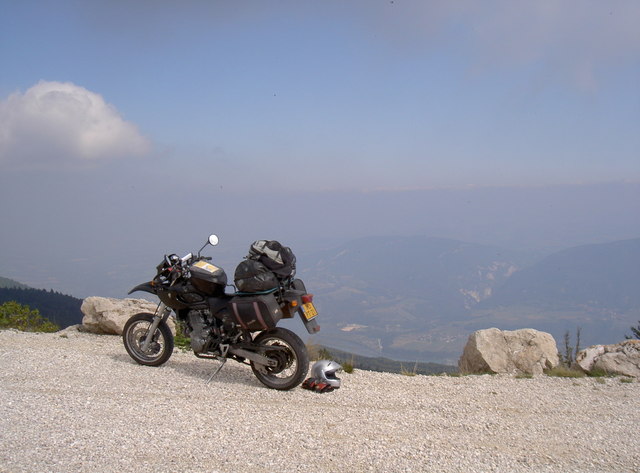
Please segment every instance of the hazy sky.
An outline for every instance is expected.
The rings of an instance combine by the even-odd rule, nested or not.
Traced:
[[[159,173],[194,172],[208,181],[234,190],[245,186],[280,187],[284,178],[292,188],[335,189],[363,189],[575,183],[640,178],[640,4],[636,1],[335,1],[314,2],[296,1],[0,1],[0,166],[53,168],[100,165],[112,160],[137,160],[138,165],[158,168]]]
[[[88,240],[114,250],[152,236],[175,239],[176,230],[164,231],[157,219],[166,218],[175,226],[182,214],[194,232],[185,241],[201,240],[213,220],[241,228],[254,212],[264,214],[261,197],[247,204],[246,196],[279,190],[359,192],[542,186],[640,182],[640,2],[635,0],[435,1],[174,1],[0,0],[0,216],[6,224],[0,232],[0,244],[25,255],[38,245],[38,234],[47,236],[61,254]],[[225,216],[216,217],[215,205],[225,205]],[[243,204],[234,218],[231,208],[241,200]],[[340,213],[340,203],[327,210]]]

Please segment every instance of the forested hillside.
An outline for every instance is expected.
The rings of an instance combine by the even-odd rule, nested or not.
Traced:
[[[0,304],[9,301],[15,301],[21,304],[29,306],[32,309],[38,309],[41,315],[62,328],[81,323],[83,315],[80,309],[83,300],[49,290],[26,288],[13,288],[0,288]]]

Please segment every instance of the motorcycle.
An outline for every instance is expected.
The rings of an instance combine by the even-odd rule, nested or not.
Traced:
[[[161,366],[171,357],[174,346],[174,338],[167,322],[170,316],[175,317],[189,337],[194,354],[198,357],[218,360],[220,364],[210,377],[207,383],[218,373],[228,359],[249,365],[259,381],[269,388],[280,390],[289,390],[297,386],[304,380],[308,370],[309,358],[306,348],[300,337],[290,330],[276,326],[280,320],[299,315],[309,334],[316,334],[320,329],[316,319],[318,314],[313,302],[313,295],[308,293],[302,280],[295,278],[295,256],[292,271],[275,279],[277,286],[259,291],[226,293],[227,279],[224,270],[211,263],[212,258],[200,255],[208,245],[215,246],[220,242],[216,235],[212,235],[196,255],[190,253],[181,258],[174,254],[166,255],[156,268],[157,272],[153,280],[136,286],[129,293],[142,291],[156,295],[160,302],[154,314],[140,313],[132,316],[124,326],[123,341],[127,352],[137,363],[149,366]]]

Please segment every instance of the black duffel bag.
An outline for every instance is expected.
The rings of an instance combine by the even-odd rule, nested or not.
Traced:
[[[291,249],[282,245],[281,243],[275,240],[258,240],[251,244],[247,258],[253,260],[258,261],[264,265],[270,270],[275,273],[278,278],[283,279],[291,277],[295,274],[296,264],[296,258]]]
[[[241,262],[237,267],[234,276],[234,281],[237,289],[242,292],[261,292],[270,290],[278,287],[279,283],[276,275],[263,264],[257,260],[247,259]]]

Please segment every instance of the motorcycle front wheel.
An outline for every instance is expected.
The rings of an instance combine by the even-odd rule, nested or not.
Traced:
[[[163,364],[169,359],[173,352],[174,344],[173,336],[169,328],[165,322],[160,322],[147,349],[143,351],[143,346],[153,322],[154,315],[149,313],[140,313],[131,317],[124,326],[123,335],[123,341],[127,352],[137,363],[148,366],[158,366]]]
[[[280,390],[289,390],[299,385],[304,379],[308,371],[309,359],[306,347],[300,338],[294,333],[287,329],[277,328],[269,331],[262,332],[254,339],[253,343],[262,347],[259,353],[277,362],[276,366],[266,366],[251,362],[251,366],[254,374],[262,384],[270,388]]]

